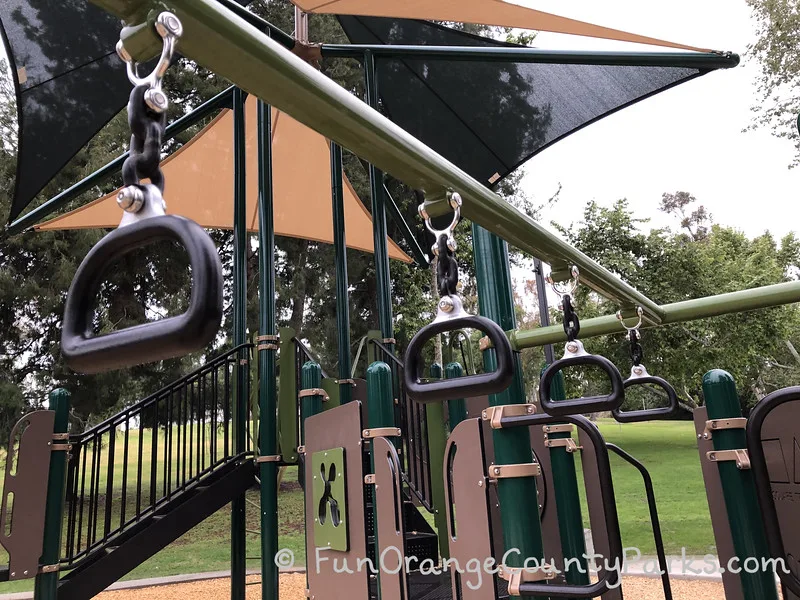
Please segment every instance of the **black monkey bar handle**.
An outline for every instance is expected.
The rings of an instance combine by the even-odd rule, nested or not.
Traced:
[[[88,374],[112,370],[184,355],[203,348],[212,341],[219,328],[223,310],[223,278],[222,267],[215,245],[204,229],[191,220],[171,215],[163,215],[143,219],[121,227],[101,239],[89,252],[77,270],[67,296],[62,331],[61,347],[66,364],[75,371]],[[164,239],[176,241],[186,250],[191,267],[192,280],[190,305],[187,311],[180,315],[131,327],[99,336],[93,336],[93,314],[96,296],[107,270],[116,259],[136,249]]]
[[[625,390],[637,385],[652,385],[660,387],[667,394],[667,406],[650,409],[627,411],[622,411],[620,406],[612,411],[612,415],[618,422],[625,423],[640,422],[674,417],[679,412],[678,396],[674,388],[663,378],[649,375],[643,365],[634,365],[631,372],[631,376],[622,383]]]
[[[488,318],[461,313],[465,315],[435,321],[421,328],[412,339],[407,348],[404,361],[404,381],[406,392],[413,400],[422,403],[431,403],[460,398],[499,393],[509,387],[513,378],[513,353],[509,340],[501,327]],[[492,372],[423,383],[422,374],[424,369],[422,351],[425,343],[438,334],[459,330],[465,328],[477,329],[487,334],[494,349],[497,361],[497,369]]]
[[[564,358],[557,360],[547,367],[542,374],[539,389],[540,404],[545,412],[554,416],[561,416],[595,412],[612,411],[618,408],[624,399],[624,389],[622,376],[614,364],[604,357],[587,353],[579,340],[574,340],[567,343]],[[575,366],[593,366],[598,367],[608,375],[611,386],[611,392],[604,396],[594,396],[563,400],[553,400],[550,396],[551,385],[558,372],[566,368]]]

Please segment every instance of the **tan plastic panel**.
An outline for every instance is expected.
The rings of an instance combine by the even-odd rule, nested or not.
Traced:
[[[698,438],[698,447],[701,467],[703,475],[717,552],[721,564],[726,564],[735,554],[727,511],[725,503],[720,479],[718,465],[706,459],[707,452],[714,450],[712,440],[703,438],[702,436],[708,416],[706,407],[701,407],[694,410],[693,415],[696,434]],[[722,574],[722,579],[726,600],[744,600],[744,595],[739,575],[727,571]]]
[[[387,438],[381,437],[372,440],[375,482],[374,489],[377,509],[376,522],[378,549],[376,558],[381,566],[381,573],[379,579],[381,600],[408,600],[407,574],[403,566],[403,558],[406,554],[405,549],[403,514],[403,500],[400,475],[401,467],[395,447]]]
[[[490,524],[486,474],[484,462],[481,423],[480,418],[463,420],[451,433],[444,452],[445,499],[448,527],[450,558],[456,560],[461,570],[465,570],[468,562],[475,559],[481,560],[492,556],[492,538]],[[453,597],[463,600],[495,600],[495,577],[485,573],[479,578],[468,573],[457,577],[455,569],[451,569]],[[451,462],[451,453],[455,447],[455,454]]]
[[[24,416],[12,429],[7,460],[0,518],[0,542],[9,554],[9,580],[32,578],[37,574],[42,551],[50,459],[55,415],[54,411],[35,411]],[[16,454],[16,469],[12,472],[15,456],[13,444],[22,431]],[[8,502],[13,493],[13,504],[9,512]]]
[[[363,468],[361,446],[361,433],[360,402],[354,401],[308,418],[305,422],[306,448],[306,459],[315,452],[340,447],[344,448],[347,481],[346,486],[347,521],[350,525],[348,551],[321,550],[318,562],[313,527],[306,527],[307,575],[310,595],[313,600],[351,600],[355,598],[369,598],[368,570],[365,566],[358,572],[358,559],[364,560],[367,555],[364,523]],[[318,509],[314,504],[312,493],[313,485],[311,468],[306,468],[305,473],[305,501],[306,523],[313,523]],[[335,573],[334,568],[335,559],[340,572],[347,561],[347,567],[356,573]]]
[[[800,520],[797,515],[800,498],[800,408],[799,402],[788,402],[777,407],[770,412],[762,425],[762,445],[764,449],[774,502],[781,530],[786,555],[785,559],[787,568],[796,574],[800,574]],[[785,600],[797,600],[797,596],[785,588],[783,592]]]

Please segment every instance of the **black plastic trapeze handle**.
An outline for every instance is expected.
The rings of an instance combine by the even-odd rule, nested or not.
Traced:
[[[61,347],[66,364],[75,371],[87,374],[97,373],[184,355],[202,348],[212,341],[220,326],[223,304],[223,278],[222,267],[215,245],[204,229],[191,220],[172,215],[164,215],[145,219],[117,229],[100,240],[89,252],[79,267],[68,292],[64,314]],[[175,240],[186,250],[191,267],[192,279],[189,310],[180,315],[93,337],[92,320],[96,296],[107,268],[118,258],[136,249],[164,239]]]
[[[604,357],[598,355],[584,354],[577,356],[563,358],[554,362],[545,369],[541,377],[539,392],[540,404],[545,412],[554,416],[561,416],[595,412],[612,411],[619,407],[624,399],[624,389],[622,376],[614,364]],[[575,366],[596,366],[603,370],[609,377],[612,388],[610,394],[603,396],[594,396],[563,400],[553,400],[550,396],[551,385],[557,373],[563,369]]]
[[[509,341],[504,331],[493,321],[484,317],[470,315],[429,324],[420,329],[410,342],[405,353],[404,368],[404,382],[407,395],[417,402],[428,403],[498,393],[508,388],[513,378],[513,352]],[[423,362],[422,351],[424,344],[435,335],[466,328],[477,329],[487,334],[494,348],[498,366],[493,372],[422,383]]]
[[[658,376],[649,376],[632,377],[624,381],[623,385],[625,389],[638,385],[654,385],[663,389],[666,394],[668,402],[667,406],[650,409],[646,409],[629,411],[622,411],[620,406],[612,410],[612,414],[616,421],[623,423],[642,422],[652,420],[672,418],[679,412],[678,396],[674,388],[665,380]]]

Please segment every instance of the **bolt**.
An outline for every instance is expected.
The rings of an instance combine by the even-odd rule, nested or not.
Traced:
[[[452,312],[454,308],[454,304],[452,300],[449,296],[444,296],[446,297],[441,298],[438,305],[440,310],[443,312],[448,313]]]
[[[483,485],[483,480],[479,480],[478,483],[478,487],[482,487]]]
[[[125,211],[131,213],[137,213],[143,206],[145,198],[144,193],[141,189],[135,186],[127,186],[120,190],[117,196],[117,204]]]
[[[501,469],[499,468],[495,468],[494,471],[495,475],[499,475],[501,473]]]
[[[576,353],[578,350],[578,345],[573,342],[569,342],[566,347],[567,350],[572,353]]]

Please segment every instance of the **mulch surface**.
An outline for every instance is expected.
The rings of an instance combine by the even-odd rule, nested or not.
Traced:
[[[105,592],[98,597],[102,600],[185,600],[189,597],[193,600],[222,600],[230,596],[230,583],[228,578],[136,589]],[[725,600],[722,584],[718,582],[681,580],[671,580],[673,595],[676,600]],[[664,598],[660,580],[648,578],[626,577],[622,579],[624,596],[638,600],[660,600]],[[305,573],[293,573],[280,575],[280,600],[305,600]],[[261,598],[260,576],[252,576],[248,578],[247,595],[248,600],[257,600]]]

